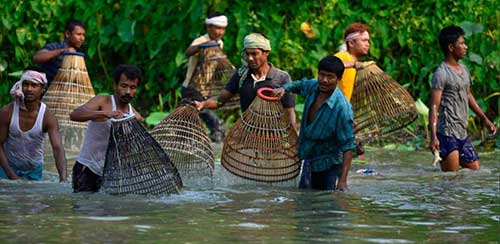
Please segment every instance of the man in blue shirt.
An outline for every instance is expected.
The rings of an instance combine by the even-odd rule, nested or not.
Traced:
[[[320,61],[318,67],[318,79],[304,80],[284,84],[282,88],[272,90],[275,95],[281,96],[287,92],[299,94],[305,98],[304,110],[298,142],[298,152],[300,159],[304,160],[303,168],[299,188],[323,190],[332,190],[336,189],[342,191],[347,189],[347,177],[352,159],[352,150],[354,146],[353,127],[353,114],[351,106],[337,85],[341,78],[344,70],[344,65],[339,58],[332,56],[327,56]]]
[[[63,52],[76,52],[82,45],[85,39],[86,28],[82,21],[76,20],[69,20],[66,25],[64,35],[65,37],[63,41],[61,42],[48,43],[39,51],[33,56],[33,63],[39,64],[41,69],[46,73],[47,81],[48,81],[47,88],[51,84],[61,65],[63,58]]]

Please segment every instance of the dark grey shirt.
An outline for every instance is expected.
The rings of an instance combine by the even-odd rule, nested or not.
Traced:
[[[264,81],[262,81],[255,83],[251,75],[252,71],[250,70],[244,81],[240,83],[241,77],[237,71],[232,77],[228,83],[226,84],[225,89],[233,94],[240,93],[240,99],[241,111],[244,112],[250,105],[255,98],[257,94],[257,90],[263,87],[275,88],[279,88],[286,83],[292,82],[288,73],[275,67],[271,65],[271,67],[268,72]],[[291,108],[295,106],[295,99],[293,94],[287,92],[281,99],[282,105],[286,108]]]
[[[58,55],[58,56],[41,65],[41,69],[45,72],[46,76],[48,82],[47,87],[49,87],[58,71],[62,63],[62,61],[64,57],[64,55]],[[56,42],[47,44],[42,48],[51,51],[59,49],[66,48],[66,43],[67,42],[64,41],[60,42]]]
[[[437,132],[441,134],[459,139],[464,139],[467,137],[467,133],[466,129],[468,121],[468,90],[470,86],[470,73],[464,65],[460,64],[463,70],[461,74],[460,74],[443,62],[436,70],[432,79],[432,88],[442,90],[442,96],[438,112],[438,119]]]

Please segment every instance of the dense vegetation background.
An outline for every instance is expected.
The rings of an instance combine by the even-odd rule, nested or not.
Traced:
[[[20,71],[31,63],[32,56],[47,43],[62,40],[65,21],[71,18],[81,19],[87,26],[87,34],[83,49],[86,54],[86,62],[93,85],[98,93],[110,93],[112,83],[110,74],[116,65],[122,63],[136,64],[145,71],[145,80],[134,103],[140,112],[146,116],[153,112],[171,110],[179,100],[181,83],[184,78],[187,61],[183,52],[194,38],[205,33],[204,20],[207,13],[217,11],[228,15],[229,23],[224,39],[224,48],[233,63],[239,67],[243,37],[251,31],[265,32],[271,40],[273,50],[269,59],[274,65],[289,72],[293,79],[316,76],[317,61],[326,55],[335,53],[342,41],[343,31],[348,24],[355,21],[367,23],[372,29],[372,45],[368,59],[374,60],[409,91],[415,99],[427,104],[430,92],[430,78],[433,71],[443,59],[437,40],[437,34],[442,27],[453,24],[462,26],[467,31],[466,42],[469,47],[468,56],[464,61],[471,71],[473,83],[472,89],[480,105],[498,125],[499,121],[498,113],[500,84],[500,50],[498,45],[500,14],[497,0],[454,1],[449,0],[396,1],[392,0],[379,0],[285,1],[281,0],[253,1],[192,0],[188,1],[172,0],[167,1],[141,0],[114,1],[110,0],[42,0],[38,1],[6,0],[0,6],[0,106],[11,102],[7,92],[20,75]],[[479,133],[479,122],[471,116],[471,129]]]

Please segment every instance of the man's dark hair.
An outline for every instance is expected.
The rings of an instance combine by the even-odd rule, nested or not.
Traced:
[[[208,19],[220,16],[224,15],[223,14],[219,12],[214,12],[209,14],[208,15],[207,17]]]
[[[45,71],[40,68],[40,67],[32,65],[30,65],[24,69],[24,71],[29,70],[35,71],[41,73],[45,73]]]
[[[70,19],[66,24],[65,31],[73,32],[72,31],[76,28],[74,27],[78,26],[86,30],[86,26],[85,25],[82,21],[74,19]]]
[[[32,65],[29,65],[29,66],[25,68],[23,72],[29,70],[34,71],[45,74],[45,71],[40,67]],[[47,89],[48,84],[47,83],[43,85],[44,90],[46,87]],[[44,94],[44,92],[41,97],[42,99]]]
[[[114,81],[115,84],[118,84],[120,79],[121,74],[123,74],[129,79],[133,80],[138,78],[138,82],[139,84],[142,80],[142,74],[141,70],[137,67],[133,65],[121,64],[116,67],[113,73]]]
[[[336,74],[337,78],[341,78],[343,74],[345,68],[343,63],[338,57],[334,56],[327,56],[320,61],[318,65],[318,70],[321,71],[321,70],[334,73]]]
[[[441,30],[438,37],[439,43],[444,54],[445,55],[449,54],[448,53],[448,48],[449,44],[453,44],[458,40],[460,36],[464,36],[465,34],[464,30],[460,27],[454,25],[443,28],[442,30]]]

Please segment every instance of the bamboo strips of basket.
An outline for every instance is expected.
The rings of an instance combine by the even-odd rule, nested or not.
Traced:
[[[362,141],[371,140],[388,134],[405,127],[414,121],[417,117],[418,113],[416,107],[415,102],[411,96],[402,86],[383,71],[373,62],[365,62],[363,67],[358,69],[351,102],[354,110],[354,119],[357,124],[356,131],[356,137]]]
[[[297,152],[297,135],[290,122],[279,99],[267,96],[263,93],[270,91],[270,88],[262,88],[258,90],[258,95],[249,107],[231,129],[224,143],[221,158],[222,165],[230,172],[242,178],[263,182],[280,182],[294,179],[298,174],[300,170],[300,162]]]
[[[123,119],[113,120],[110,134],[110,138],[106,154],[103,177],[103,190],[107,193],[115,195],[133,194],[148,195],[166,194],[179,192],[182,186],[182,181],[176,168],[172,163],[166,153],[156,141],[136,119],[133,115]]]
[[[84,140],[85,132],[88,123],[71,121],[69,117],[70,113],[76,108],[84,104],[95,95],[86,67],[83,53],[77,52],[66,52],[61,65],[53,81],[46,92],[43,97],[43,101],[51,112],[55,115],[59,123],[64,146],[66,151],[78,152]]]
[[[203,97],[210,98],[219,95],[224,88],[225,85],[236,71],[236,69],[229,60],[220,47],[218,43],[208,43],[198,46],[201,48],[197,65],[193,73],[190,84],[193,88],[200,92]],[[239,108],[239,95],[236,95],[218,109],[226,110]]]
[[[151,134],[158,142],[167,153],[177,169],[183,173],[194,174],[207,174],[212,175],[214,168],[214,164],[215,158],[210,139],[208,137],[205,129],[199,116],[199,112],[194,106],[187,104],[182,104],[164,119],[156,126],[152,129]]]
[[[61,66],[43,98],[43,101],[54,114],[58,120],[60,126],[67,126],[85,128],[87,127],[86,123],[71,121],[69,118],[70,113],[76,108],[82,105],[95,96],[94,90],[91,83],[86,67],[83,53],[63,53],[64,57]]]

